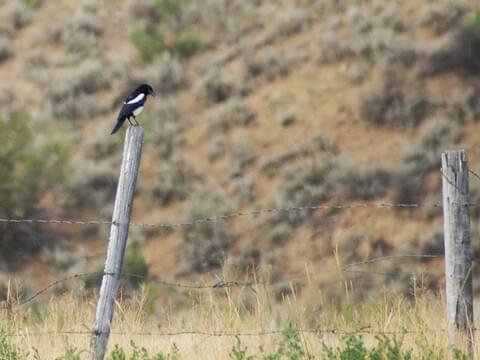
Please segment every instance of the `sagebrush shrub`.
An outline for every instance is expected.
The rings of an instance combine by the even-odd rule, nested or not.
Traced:
[[[195,84],[196,95],[210,103],[219,103],[224,102],[239,92],[234,78],[224,70],[218,67],[213,67],[208,70],[201,76],[200,76]]]
[[[225,133],[235,127],[247,126],[251,124],[255,118],[255,113],[245,100],[238,98],[234,98],[223,104],[220,104],[208,111],[206,116],[207,118],[208,130],[209,134],[214,135]]]
[[[108,89],[111,84],[111,79],[107,64],[102,61],[94,60],[87,60],[82,62],[76,67],[69,68],[54,72],[53,81],[50,81],[47,88],[47,95],[52,113],[55,117],[73,120],[81,118],[97,116],[107,110],[106,105],[93,95],[102,90]]]
[[[429,5],[423,17],[422,22],[423,25],[432,27],[436,34],[440,35],[446,33],[459,24],[466,12],[466,9],[461,4],[447,0],[443,0]]]
[[[4,61],[9,58],[12,54],[12,51],[9,39],[5,36],[1,36],[0,34],[0,63]]]
[[[268,47],[256,53],[252,51],[246,51],[243,56],[247,74],[252,77],[265,76],[268,80],[272,80],[278,76],[281,76],[287,74],[290,66],[289,61],[286,55],[270,47]]]
[[[424,127],[420,132],[416,141],[410,146],[406,148],[405,157],[405,162],[411,166],[416,171],[424,174],[435,169],[439,169],[441,161],[440,154],[458,141],[460,137],[459,127],[455,122],[445,118],[435,118]]]
[[[100,46],[99,38],[103,33],[101,21],[99,19],[95,14],[82,10],[76,12],[65,21],[55,25],[50,35],[51,40],[63,46],[70,53],[76,55],[79,60],[83,60],[87,56],[93,56],[95,57],[102,53],[102,49]]]
[[[361,94],[360,99],[360,113],[363,120],[368,123],[379,126],[386,126],[403,129],[416,126],[426,117],[430,104],[421,83],[417,81],[411,81],[405,80],[403,71],[392,69],[384,74],[381,81],[372,88]]]
[[[201,272],[220,266],[223,256],[233,243],[235,235],[227,222],[222,222],[211,221],[183,228],[183,237],[181,263],[182,270]],[[200,189],[191,195],[186,203],[183,217],[186,222],[191,222],[196,220],[224,214],[231,212],[235,207],[232,201],[222,192],[206,188]]]
[[[20,29],[28,25],[32,20],[34,13],[31,8],[27,7],[24,1],[18,0],[10,0],[0,4],[0,34],[5,33],[11,36],[15,36],[15,33]]]
[[[441,44],[434,47],[428,52],[421,73],[426,76],[432,76],[454,70],[472,74],[476,74],[480,72],[480,65],[478,61],[480,54],[480,9],[473,14],[473,16],[459,29],[452,32],[449,36],[448,41],[443,41]]]

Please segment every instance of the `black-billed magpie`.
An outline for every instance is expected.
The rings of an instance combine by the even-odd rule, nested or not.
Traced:
[[[133,125],[130,118],[133,118],[137,126],[138,124],[136,116],[140,114],[143,109],[148,95],[153,95],[154,93],[153,89],[150,85],[146,84],[142,84],[133,91],[126,99],[121,109],[117,118],[117,122],[111,133],[112,134],[116,133],[122,126],[126,119]]]

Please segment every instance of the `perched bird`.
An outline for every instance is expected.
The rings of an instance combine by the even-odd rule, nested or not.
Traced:
[[[143,109],[148,95],[154,95],[153,89],[150,85],[146,84],[142,84],[133,91],[126,99],[121,109],[117,118],[117,122],[111,133],[112,135],[119,130],[127,119],[131,125],[133,125],[130,118],[133,118],[137,126],[138,124],[136,116],[140,114]]]

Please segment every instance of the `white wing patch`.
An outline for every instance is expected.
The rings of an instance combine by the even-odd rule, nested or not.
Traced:
[[[140,94],[133,99],[127,102],[124,103],[126,104],[132,104],[140,101],[146,96],[142,93]]]

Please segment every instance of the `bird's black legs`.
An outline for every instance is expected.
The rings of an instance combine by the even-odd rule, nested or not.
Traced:
[[[132,116],[130,117],[127,118],[127,119],[129,122],[131,126],[138,126],[140,125],[137,120],[135,116]],[[131,117],[133,117],[134,123],[132,123],[131,118]]]

